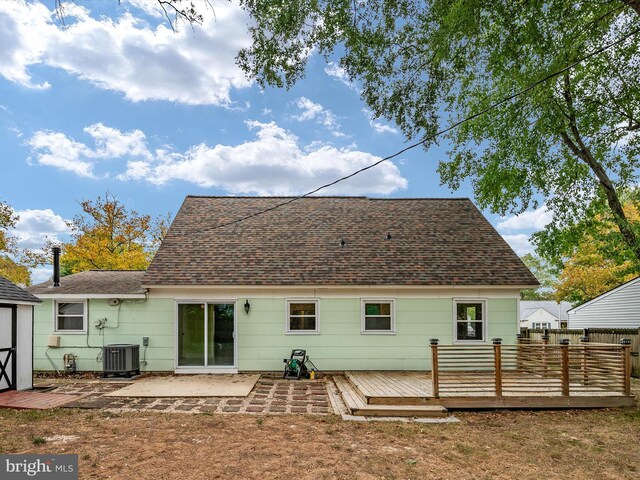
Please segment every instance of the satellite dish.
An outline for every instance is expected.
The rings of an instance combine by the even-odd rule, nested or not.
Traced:
[[[118,306],[121,302],[121,300],[117,298],[112,298],[108,299],[108,305],[111,306]]]

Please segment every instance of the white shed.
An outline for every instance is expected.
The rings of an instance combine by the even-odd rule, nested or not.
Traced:
[[[40,300],[12,283],[3,277],[0,277],[0,392],[8,390],[23,390],[32,388],[33,360],[33,346],[32,342],[33,320],[33,308]]]
[[[568,327],[573,329],[596,328],[640,328],[640,276],[568,311]]]

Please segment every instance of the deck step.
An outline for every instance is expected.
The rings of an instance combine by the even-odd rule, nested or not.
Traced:
[[[355,372],[345,371],[344,375],[356,392],[367,405],[396,405],[411,406],[440,405],[439,401],[431,396],[431,387],[430,382],[424,374],[422,375],[412,372]]]
[[[440,405],[367,405],[354,386],[350,384],[346,378],[341,376],[334,376],[333,379],[347,407],[350,411],[352,415],[361,416],[410,417],[442,417],[447,416],[447,409]]]
[[[349,371],[344,371],[344,377],[355,394],[362,400],[364,404],[369,404],[371,398],[366,395],[365,390],[358,381]]]

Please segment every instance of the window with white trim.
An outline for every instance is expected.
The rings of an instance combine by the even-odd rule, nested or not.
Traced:
[[[287,300],[287,333],[319,333],[318,300]]]
[[[455,329],[455,341],[459,342],[472,341],[476,342],[485,340],[486,330],[486,301],[482,300],[469,300],[462,299],[458,300],[454,300]]]
[[[55,302],[55,324],[54,328],[56,332],[84,332],[86,329],[86,302],[82,301],[70,301],[66,302],[60,301]]]
[[[551,323],[545,322],[532,322],[532,329],[550,329],[551,327]]]
[[[394,305],[393,300],[362,300],[362,316],[361,333],[395,333]]]

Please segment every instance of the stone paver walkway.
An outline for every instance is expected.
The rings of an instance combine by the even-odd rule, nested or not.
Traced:
[[[284,380],[273,375],[262,375],[248,397],[171,398],[172,397],[158,398],[107,397],[103,394],[125,387],[129,382],[113,382],[96,380],[87,382],[74,382],[58,386],[53,392],[66,394],[83,395],[80,399],[64,405],[65,408],[101,408],[120,412],[141,411],[150,411],[192,413],[237,413],[260,414],[280,414],[289,413],[325,415],[333,412],[330,405],[324,379],[312,380]]]

